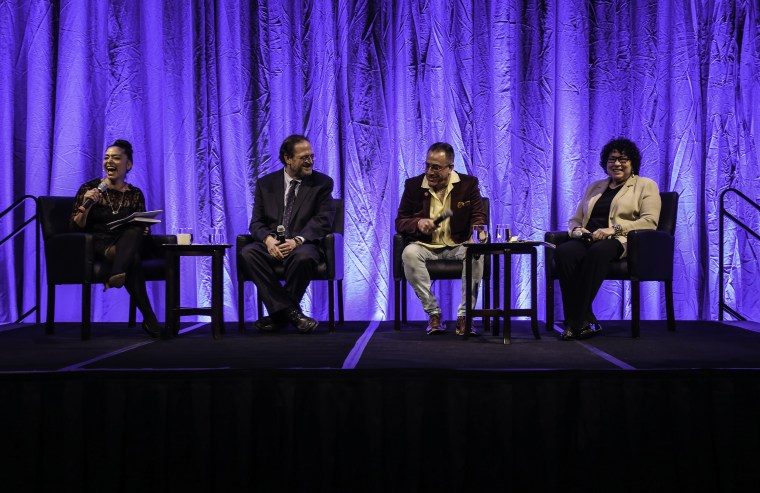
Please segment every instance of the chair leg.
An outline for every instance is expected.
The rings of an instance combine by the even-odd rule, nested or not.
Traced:
[[[81,340],[89,340],[91,335],[91,319],[90,315],[91,301],[91,284],[87,283],[82,284],[82,321]]]
[[[640,282],[635,280],[631,280],[632,318],[631,323],[632,337],[637,339],[640,335]]]
[[[339,323],[342,324],[344,323],[344,317],[343,294],[343,286],[342,279],[337,280],[337,284],[338,292],[337,290],[338,309]]]
[[[400,310],[401,286],[399,281],[395,281],[394,292],[394,330],[398,331],[401,329],[400,316]]]
[[[136,310],[137,310],[135,298],[130,295],[129,312],[128,327],[133,328],[136,326]]]
[[[329,320],[329,331],[334,333],[335,327],[335,312],[334,314],[335,307],[335,303],[334,282],[331,280],[328,281],[329,286],[328,293]]]
[[[546,313],[545,315],[546,319],[545,328],[548,333],[554,330],[555,316],[555,312],[554,305],[555,307],[554,279],[549,278],[551,274],[546,273],[547,277],[545,299],[546,307]]]
[[[257,313],[257,318],[260,319],[263,317],[263,303],[260,297],[258,292],[258,288],[257,287],[256,293]]]
[[[407,324],[407,284],[405,278],[401,282],[401,305],[402,315],[401,319],[403,324]]]
[[[675,331],[674,301],[673,294],[673,284],[672,280],[670,281],[665,281],[666,310],[668,330],[671,331]]]
[[[48,336],[54,333],[54,324],[55,302],[55,284],[48,283],[47,302],[46,329],[45,331]]]
[[[245,317],[244,294],[244,286],[245,280],[240,276],[238,276],[238,329],[240,333],[244,333],[246,329],[245,328]]]

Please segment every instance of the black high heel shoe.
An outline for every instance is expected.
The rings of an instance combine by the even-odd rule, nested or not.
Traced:
[[[111,276],[104,284],[104,291],[110,288],[120,288],[124,286],[126,279],[126,273],[121,273]]]
[[[157,321],[148,322],[146,319],[142,323],[142,328],[145,333],[153,338],[158,338],[161,334],[161,328]]]

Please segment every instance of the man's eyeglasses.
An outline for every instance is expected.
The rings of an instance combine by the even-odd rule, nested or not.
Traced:
[[[630,160],[628,157],[622,156],[611,156],[607,159],[608,164],[615,164],[613,163],[618,162],[623,165],[629,164]]]
[[[299,159],[300,163],[304,164],[309,162],[314,163],[315,157],[314,153],[309,155],[301,156]]]
[[[426,162],[425,164],[426,170],[430,170],[434,172],[439,172],[445,169],[454,167],[451,165],[442,166],[434,164],[430,164]]]

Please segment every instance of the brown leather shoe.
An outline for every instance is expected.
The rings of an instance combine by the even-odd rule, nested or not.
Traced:
[[[465,334],[466,318],[463,316],[458,316],[457,321],[455,332],[457,335],[462,336]],[[478,336],[479,334],[471,327],[468,336]]]
[[[441,316],[439,313],[429,314],[429,320],[428,325],[425,332],[429,335],[436,335],[441,334],[446,331],[445,323],[441,320]]]

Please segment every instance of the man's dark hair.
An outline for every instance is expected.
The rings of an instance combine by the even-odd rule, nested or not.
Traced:
[[[628,139],[622,138],[610,140],[601,151],[601,166],[604,171],[607,172],[607,161],[611,153],[616,150],[630,159],[633,174],[638,175],[641,162],[641,155],[639,150],[635,143]]]
[[[133,160],[133,151],[131,143],[126,140],[121,139],[117,139],[114,143],[107,147],[118,147],[123,150],[127,157],[130,162],[134,161]]]
[[[279,158],[281,162],[285,165],[287,164],[285,159],[289,157],[293,157],[295,153],[294,149],[297,144],[304,141],[309,142],[308,138],[302,135],[298,134],[294,134],[287,137],[283,142],[280,148],[279,154]]]
[[[432,152],[444,152],[446,159],[448,163],[453,164],[455,156],[453,147],[449,144],[444,142],[436,142],[430,146],[428,150],[428,154]]]

